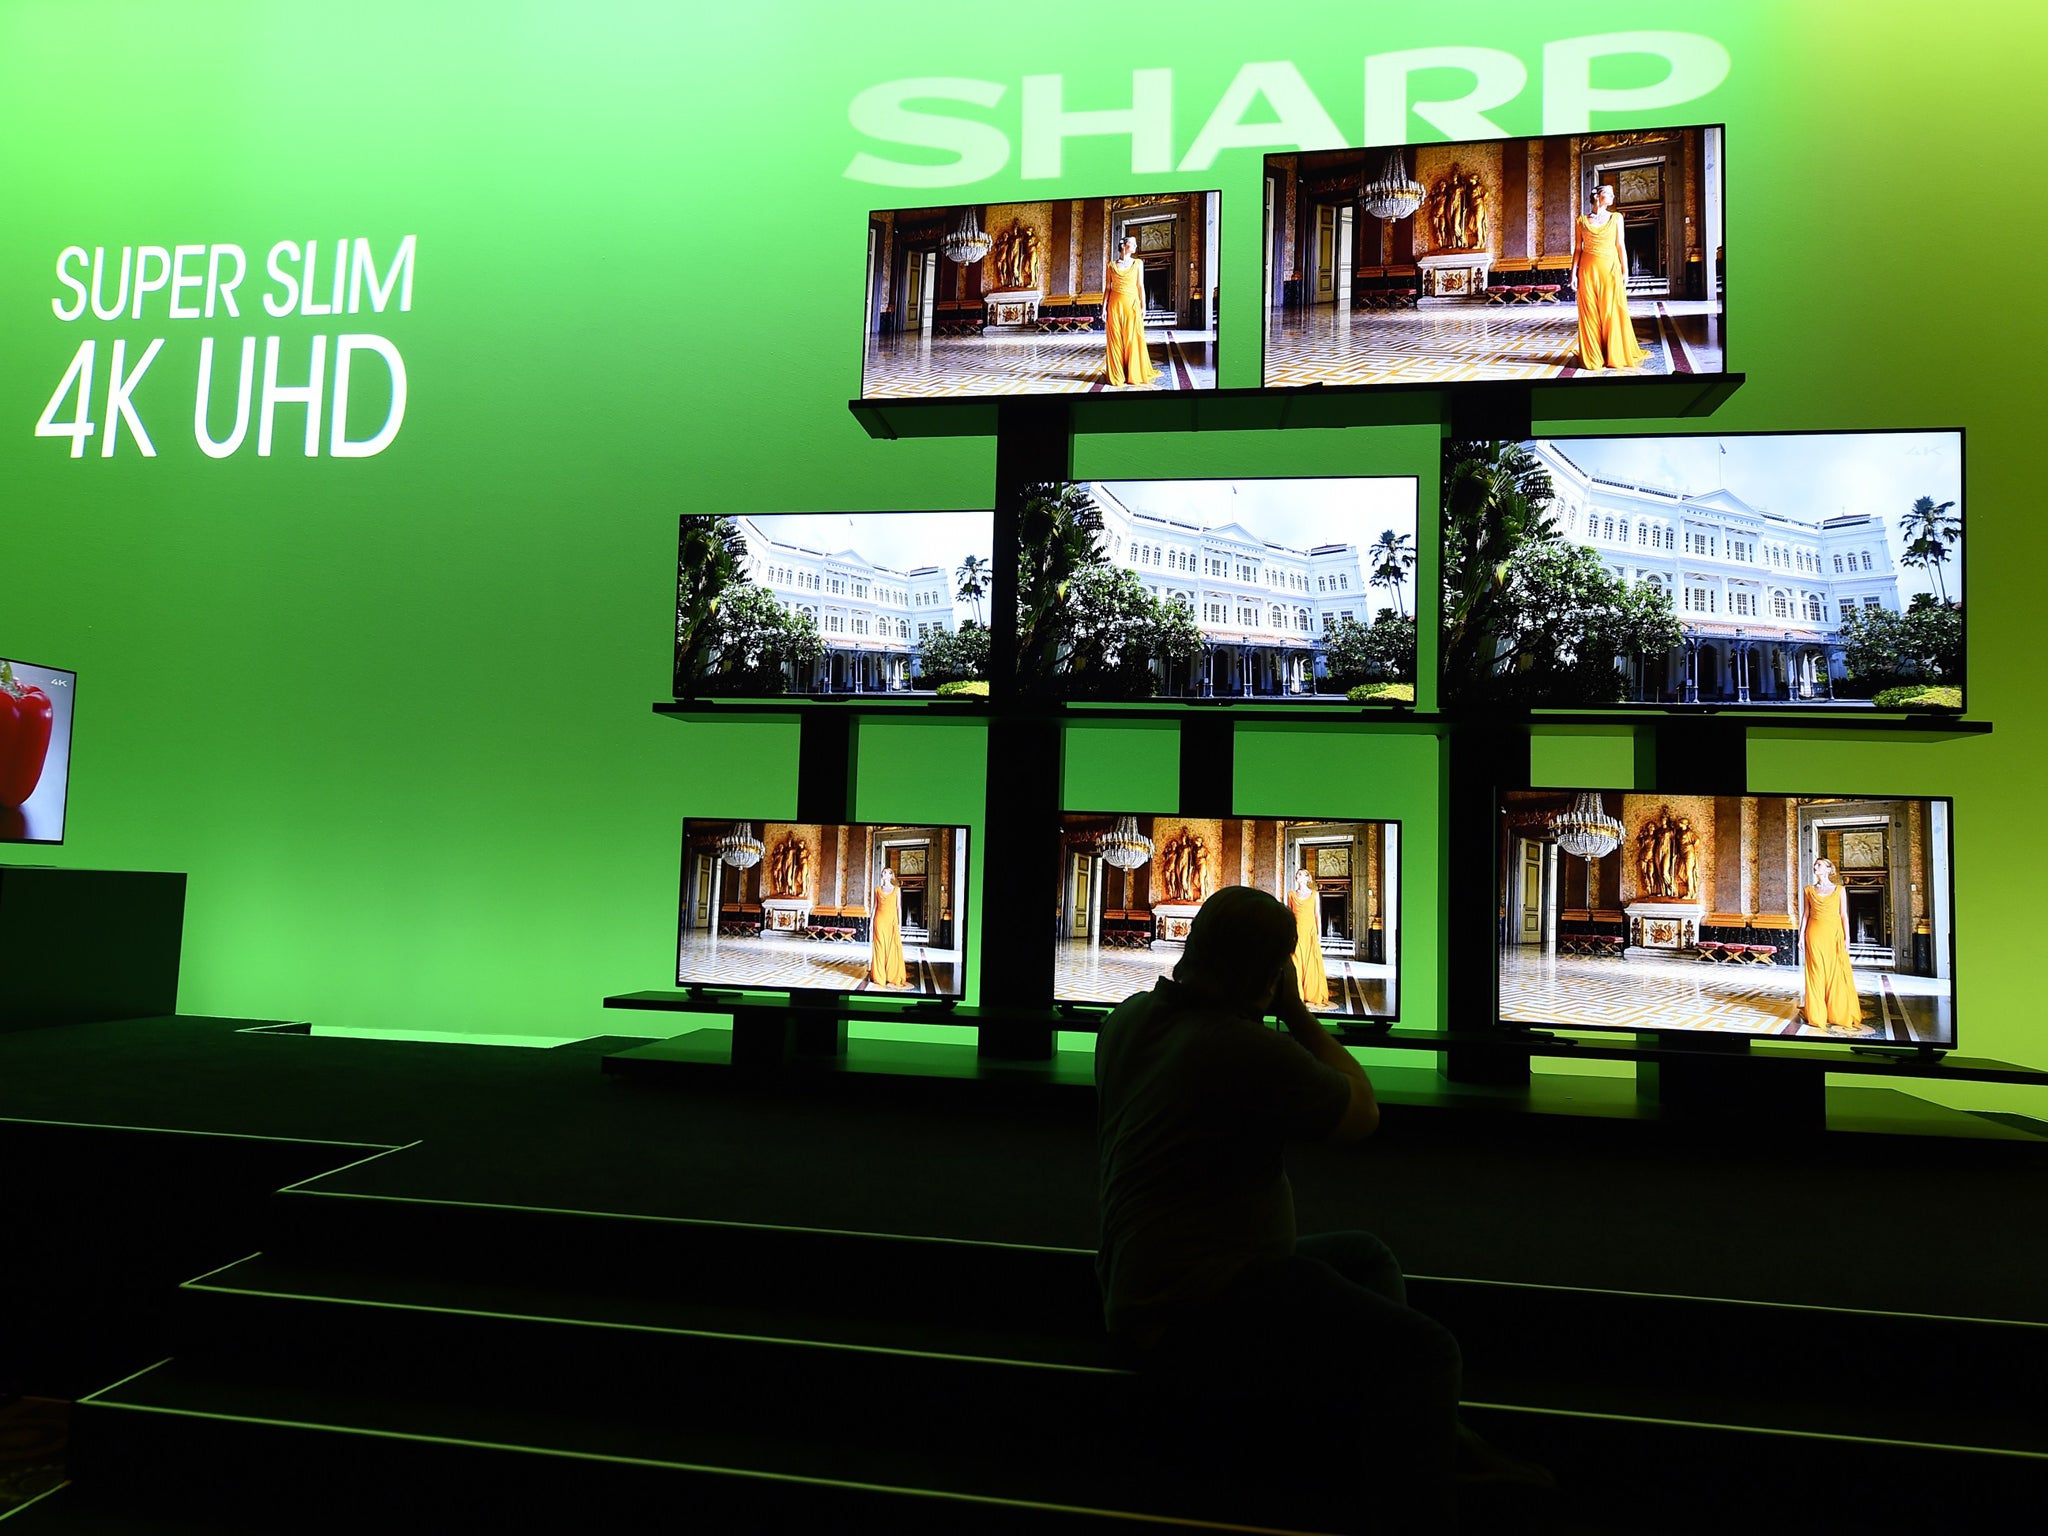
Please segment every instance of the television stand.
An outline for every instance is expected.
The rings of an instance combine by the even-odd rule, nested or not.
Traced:
[[[1904,1062],[1915,1062],[1930,1065],[1940,1062],[1948,1053],[1946,1048],[1923,1044],[1899,1046],[1871,1045],[1851,1046],[1851,1054]]]

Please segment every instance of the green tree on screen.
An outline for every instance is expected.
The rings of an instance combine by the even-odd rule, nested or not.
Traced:
[[[750,582],[744,566],[747,544],[735,518],[725,516],[687,515],[681,519],[678,567],[675,692],[679,697],[694,692],[707,667],[707,659],[716,648],[718,611],[727,591]]]

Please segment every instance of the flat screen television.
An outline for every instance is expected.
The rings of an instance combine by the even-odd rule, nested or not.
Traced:
[[[1442,460],[1441,696],[1447,706],[1961,710],[1964,700],[1963,433],[1939,430],[1550,438],[1521,442],[1447,442]]]
[[[784,990],[933,1000],[961,998],[965,983],[965,895],[969,868],[967,828],[942,825],[831,824],[690,819],[684,823],[677,982],[680,987]]]
[[[1249,885],[1269,892],[1293,909],[1298,923],[1297,970],[1305,1001],[1318,1013],[1389,1024],[1399,1016],[1400,824],[1388,820],[1207,818],[1162,815],[1070,812],[1063,815],[1060,841],[1055,999],[1060,1004],[1113,1006],[1172,972],[1203,900],[1225,885]]]
[[[1319,385],[1444,385],[1486,380],[1534,381],[1726,372],[1723,129],[1697,126],[1267,155],[1262,383],[1268,388]]]
[[[1018,689],[1025,697],[1120,702],[1159,700],[1312,705],[1413,704],[1415,665],[1416,480],[1408,476],[1093,481],[1033,487],[1020,510]]]
[[[1505,1022],[1564,1029],[1762,1036],[1948,1048],[1956,1046],[1951,805],[1947,799],[1885,796],[1687,795],[1611,790],[1540,789],[1502,792],[1498,849],[1500,1018]]]
[[[77,673],[0,657],[0,842],[59,844],[64,841]]]
[[[988,648],[986,609],[992,588],[993,518],[989,511],[748,515],[685,515],[680,519],[674,690],[676,698],[801,696],[907,699],[986,691]]]
[[[1217,384],[1217,311],[1220,197],[1215,191],[1170,191],[1135,195],[900,209],[869,214],[861,398],[961,399],[1113,391],[1214,389]]]

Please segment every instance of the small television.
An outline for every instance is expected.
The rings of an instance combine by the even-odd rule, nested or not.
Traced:
[[[1440,695],[1447,707],[1961,711],[1965,690],[1963,435],[1960,430],[1659,435],[1447,442],[1443,453]]]
[[[993,515],[987,511],[682,516],[679,531],[674,697],[679,698],[799,696],[907,700],[986,694],[989,641],[987,606],[993,591]]]
[[[1077,701],[1401,706],[1414,703],[1417,485],[1413,477],[1359,477],[1123,480],[1045,484],[1029,489],[1019,513],[1018,690],[1022,696]]]
[[[1593,789],[1503,791],[1498,841],[1499,1011],[1503,1022],[1562,1029],[1786,1038],[1949,1049],[1956,1045],[1951,802],[1942,798],[1873,796],[1689,795]]]
[[[1267,155],[1262,383],[1268,388],[1361,385],[1441,386],[1478,381],[1539,381],[1726,373],[1723,129],[1695,126]]]
[[[0,657],[0,842],[59,844],[64,842],[76,688],[76,672]]]
[[[964,826],[811,823],[690,819],[684,823],[677,980],[681,988],[782,990],[925,1000],[957,1000],[964,995],[968,832]]]
[[[1172,972],[1202,901],[1225,885],[1251,885],[1286,903],[1298,921],[1297,975],[1312,1011],[1365,1023],[1397,1020],[1399,999],[1400,824],[1388,820],[1211,818],[1123,813],[1064,813],[1060,839],[1055,1002],[1065,1005],[1112,1007]]]
[[[1214,389],[1217,385],[1218,197],[1216,191],[1162,191],[1134,195],[898,209],[869,214],[861,398],[978,399],[1019,395]]]

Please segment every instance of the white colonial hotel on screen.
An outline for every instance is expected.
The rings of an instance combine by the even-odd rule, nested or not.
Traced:
[[[1332,543],[1301,550],[1267,542],[1237,523],[1208,526],[1131,509],[1100,483],[1086,487],[1102,512],[1104,549],[1114,563],[1135,571],[1153,597],[1183,602],[1192,610],[1206,642],[1190,677],[1167,676],[1162,692],[1210,696],[1277,696],[1315,693],[1322,636],[1341,617],[1369,624],[1379,608],[1393,606],[1391,595],[1370,590],[1357,544]]]
[[[816,621],[826,650],[808,676],[791,679],[794,691],[847,693],[896,691],[911,688],[918,644],[934,629],[955,630],[954,573],[935,565],[900,571],[873,563],[856,550],[829,551],[771,537],[751,519],[739,517],[748,552],[744,565],[751,580],[768,588],[782,605],[807,613]]]
[[[1844,670],[1840,623],[1852,609],[1901,609],[1899,582],[1884,518],[1870,513],[1850,513],[1804,521],[1776,512],[1758,510],[1724,489],[1696,494],[1595,476],[1569,458],[1570,442],[1545,441],[1533,446],[1553,480],[1552,514],[1564,536],[1595,551],[1614,577],[1657,586],[1670,595],[1685,638],[1665,659],[1651,658],[1641,668],[1624,658],[1637,697],[1666,702],[1826,701]]]

